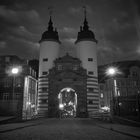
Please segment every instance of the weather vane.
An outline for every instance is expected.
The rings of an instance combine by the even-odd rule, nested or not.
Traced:
[[[48,7],[49,15],[52,16],[53,11],[53,7],[51,6]]]
[[[83,6],[84,11],[84,15],[86,19],[86,17],[87,11],[86,6]]]

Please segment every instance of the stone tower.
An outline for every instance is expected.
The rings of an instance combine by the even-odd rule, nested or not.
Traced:
[[[60,46],[60,43],[58,33],[56,29],[54,31],[53,23],[51,17],[50,15],[50,20],[49,20],[47,32],[46,30],[42,35],[42,37],[40,41],[39,40],[40,45],[40,49],[39,66],[39,75],[38,92],[38,113],[39,117],[44,116],[46,116],[48,113],[48,79],[47,75],[49,74],[49,68],[50,70],[53,66],[53,63],[56,58],[58,58]]]
[[[81,60],[82,64],[82,67],[87,70],[87,110],[90,117],[91,113],[92,112],[97,111],[99,108],[99,100],[98,85],[98,81],[97,64],[97,41],[94,34],[91,30],[89,30],[88,22],[87,21],[86,15],[85,13],[85,17],[83,26],[80,27],[80,32],[78,32],[78,34],[77,39],[75,43],[76,45],[76,49],[77,57]]]

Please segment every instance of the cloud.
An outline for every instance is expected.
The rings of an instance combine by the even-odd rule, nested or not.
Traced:
[[[62,31],[69,34],[70,32],[70,34],[73,33],[71,34],[75,33],[75,29],[71,27],[63,27]]]
[[[23,38],[29,40],[37,41],[40,36],[38,34],[30,32],[26,27],[21,25],[21,26],[16,27],[12,28],[8,28],[10,29],[8,30],[11,34],[12,35],[18,38]]]
[[[68,10],[70,14],[75,15],[82,15],[84,13],[84,9],[81,7],[70,7]],[[93,12],[92,8],[88,5],[86,5],[86,10],[88,14],[93,14]]]
[[[30,57],[34,56],[38,57],[39,44],[37,43],[40,37],[40,35],[39,33],[43,27],[42,24],[42,22],[39,15],[37,11],[33,9],[29,10],[24,10],[20,9],[20,10],[11,9],[8,7],[4,6],[0,6],[0,17],[1,21],[0,24],[0,28],[1,32],[0,37],[1,42],[0,43],[0,54],[15,54],[19,56],[22,56],[26,58],[30,58]]]
[[[0,12],[1,24],[4,23],[6,27],[7,26],[19,26],[21,25],[29,28],[29,30],[33,31],[37,30],[38,32],[38,29],[42,29],[42,27],[43,25],[39,15],[37,11],[33,9],[29,10],[15,10],[9,9],[5,6],[0,6]]]
[[[0,49],[2,49],[6,48],[6,42],[4,41],[0,41]]]
[[[78,29],[71,27],[63,27],[63,28],[59,30],[60,37],[63,39],[66,38],[76,38],[76,37],[78,30]]]
[[[77,40],[74,38],[67,38],[69,39],[64,39],[63,41],[71,44],[75,44],[73,43]]]
[[[7,44],[7,49],[6,47],[5,52],[7,52],[8,55],[8,53],[11,54],[15,54],[15,55],[30,59],[30,58],[34,58],[32,57],[37,58],[38,56],[39,48],[39,44],[35,42],[27,40],[23,38],[18,38],[13,36],[9,36],[8,39],[9,40]],[[2,54],[4,51],[0,52]]]
[[[0,18],[4,19],[5,21],[9,21],[9,22],[17,24],[15,23],[19,22],[19,20],[17,12],[11,9],[8,9],[4,6],[0,6]]]

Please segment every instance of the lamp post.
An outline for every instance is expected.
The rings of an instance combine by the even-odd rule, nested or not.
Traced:
[[[106,74],[111,77],[113,82],[112,83],[112,92],[111,90],[112,96],[110,101],[112,102],[110,103],[111,105],[110,104],[111,112],[114,116],[114,113],[116,113],[115,110],[116,112],[115,101],[114,96],[117,96],[117,104],[118,110],[120,115],[120,111],[119,110],[120,110],[119,105],[118,96],[116,86],[117,86],[116,81],[114,78],[119,71],[118,71],[117,67],[110,67],[106,70]]]
[[[18,75],[19,71],[19,68],[17,67],[12,67],[11,70],[11,75],[13,76],[13,80],[12,91],[12,104],[13,112],[15,113],[16,108],[15,103],[15,76]],[[16,113],[17,111],[16,115],[19,114],[17,110]],[[19,108],[19,105],[16,106]]]
[[[13,94],[12,98],[14,101],[15,88],[15,77],[19,72],[19,68],[17,67],[13,67],[11,70],[11,72],[13,76],[13,85],[12,96]]]
[[[62,117],[62,111],[64,107],[65,106],[61,103],[59,104],[60,114],[60,120]]]

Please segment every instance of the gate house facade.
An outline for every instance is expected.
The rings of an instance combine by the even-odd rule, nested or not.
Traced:
[[[99,98],[98,85],[97,62],[97,41],[93,32],[89,28],[86,15],[84,21],[83,26],[80,27],[77,38],[75,42],[76,57],[75,58],[67,54],[62,57],[59,56],[61,43],[56,28],[54,29],[52,20],[50,15],[50,18],[47,31],[44,32],[40,41],[40,50],[39,67],[39,71],[38,102],[38,117],[60,117],[60,115],[66,116],[81,117],[87,117],[93,112],[99,110]]]

